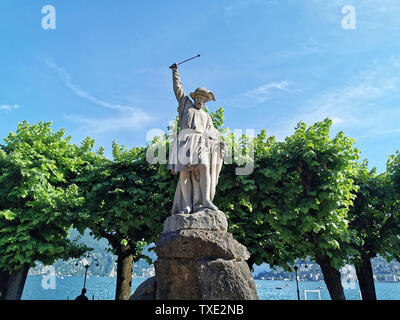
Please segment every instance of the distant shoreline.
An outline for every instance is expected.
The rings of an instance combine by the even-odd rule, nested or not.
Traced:
[[[295,282],[295,280],[293,279],[262,279],[254,276],[254,280],[265,281],[278,281],[291,282]],[[304,280],[302,279],[298,281],[302,283],[304,282],[311,283],[324,283],[324,280]],[[96,278],[117,278],[115,277],[97,275],[90,275],[87,277]],[[392,281],[374,280],[375,283],[400,283],[399,281]],[[82,276],[72,275],[56,275],[57,278],[74,277],[80,277]],[[40,274],[28,274],[29,277],[41,276],[45,276],[44,275]],[[131,278],[136,279],[146,279],[150,277],[137,277],[134,276]]]

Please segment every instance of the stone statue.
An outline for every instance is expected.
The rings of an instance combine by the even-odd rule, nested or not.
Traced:
[[[172,214],[184,214],[193,213],[206,208],[213,210],[218,210],[213,202],[225,151],[225,145],[218,130],[214,126],[210,115],[203,110],[204,104],[211,100],[215,101],[214,93],[202,87],[197,88],[194,92],[190,93],[191,101],[184,91],[181,83],[176,62],[171,67],[173,75],[173,87],[175,95],[179,104],[179,117],[180,131],[174,141],[170,150],[169,163],[168,168],[175,174],[180,173],[178,184],[176,189],[172,211]]]

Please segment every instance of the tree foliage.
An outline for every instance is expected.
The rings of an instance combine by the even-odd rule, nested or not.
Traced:
[[[82,207],[80,229],[88,227],[97,238],[106,238],[110,243],[115,254],[121,246],[130,246],[135,261],[148,257],[142,254],[142,248],[147,244],[155,241],[162,230],[162,223],[166,216],[166,207],[171,200],[168,191],[170,184],[162,180],[169,180],[163,167],[148,164],[146,160],[146,147],[135,147],[128,149],[113,142],[113,161],[93,157],[93,167],[79,181],[82,190],[84,190],[85,202]]]
[[[353,245],[358,252],[352,257],[352,261],[356,264],[360,263],[360,255],[369,259],[376,257],[378,254],[385,258],[389,261],[400,256],[400,245],[398,237],[400,233],[399,200],[399,196],[396,191],[396,186],[387,171],[377,175],[376,168],[368,171],[368,162],[364,161],[359,167],[354,178],[355,182],[359,187],[355,195],[354,206],[351,207],[349,213],[350,225],[350,229],[355,231],[356,240]]]
[[[332,140],[328,134],[332,121],[328,119],[307,128],[303,122],[299,123],[293,135],[280,142],[276,141],[274,137],[267,137],[264,130],[253,139],[244,136],[236,140],[244,153],[253,143],[254,153],[254,172],[249,176],[235,176],[234,166],[224,165],[217,194],[217,204],[228,214],[231,230],[237,239],[249,248],[255,263],[267,262],[273,265],[278,265],[288,269],[296,258],[314,257],[318,254],[330,257],[334,266],[338,267],[343,264],[344,258],[352,249],[348,246],[351,239],[351,232],[348,228],[347,213],[354,197],[352,193],[356,188],[351,178],[358,155],[358,151],[353,145],[353,141],[340,132]]]
[[[4,139],[5,143],[0,146],[0,253],[0,269],[11,271],[19,269],[24,264],[34,265],[34,261],[38,260],[46,264],[52,264],[56,259],[80,256],[87,249],[71,241],[67,238],[75,216],[74,210],[83,204],[84,199],[80,196],[77,185],[70,182],[79,175],[83,162],[82,156],[87,152],[89,146],[85,142],[79,147],[70,143],[70,137],[64,137],[64,130],[53,132],[51,126],[51,122],[32,125],[25,121],[19,124],[16,133],[12,132]]]
[[[296,247],[300,249],[303,254],[314,258],[318,255],[327,255],[333,267],[340,267],[343,263],[343,257],[350,253],[347,245],[351,240],[351,233],[348,229],[347,213],[354,197],[352,192],[356,187],[351,178],[358,156],[358,150],[353,146],[354,142],[341,132],[331,139],[328,132],[333,121],[327,119],[316,123],[307,128],[303,122],[299,123],[293,135],[289,137],[282,143],[277,144],[272,153],[275,165],[271,168],[262,164],[264,177],[271,179],[275,187],[274,192],[267,192],[268,198],[265,207],[268,211],[268,220],[272,227],[280,232],[281,238],[291,244],[296,243]]]

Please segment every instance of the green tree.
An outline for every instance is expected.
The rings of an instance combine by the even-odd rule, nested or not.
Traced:
[[[339,268],[343,265],[347,255],[353,253],[350,245],[351,233],[348,229],[347,213],[354,197],[352,192],[355,188],[351,177],[355,167],[355,162],[358,158],[358,150],[353,147],[354,141],[344,136],[343,132],[339,132],[334,138],[330,138],[329,133],[332,122],[329,118],[316,123],[307,128],[302,121],[297,126],[294,134],[275,146],[271,152],[271,156],[274,160],[272,169],[267,167],[261,170],[265,177],[276,186],[274,190],[267,189],[265,193],[269,198],[264,207],[268,212],[267,218],[272,228],[280,233],[281,241],[285,242],[290,246],[295,246],[302,256],[308,256],[319,264],[322,270],[332,300],[345,299]]]
[[[354,141],[348,138],[341,132],[332,139],[328,136],[332,120],[326,119],[307,128],[303,122],[299,123],[294,134],[282,142],[275,141],[274,137],[267,138],[264,130],[253,139],[245,136],[235,137],[229,130],[225,132],[225,139],[236,155],[233,160],[233,165],[223,165],[216,200],[217,206],[227,214],[231,231],[236,239],[247,247],[251,255],[249,266],[266,262],[273,266],[278,265],[290,271],[296,259],[310,257],[320,263],[332,299],[345,299],[340,277],[339,269],[344,263],[348,255],[353,252],[350,244],[351,232],[348,228],[347,213],[354,197],[352,191],[356,188],[348,175],[354,172],[355,162],[358,158],[358,150],[353,147]],[[254,172],[250,175],[236,175],[235,168],[248,154],[250,148],[254,148]]]
[[[354,173],[359,151],[353,146],[354,142],[341,132],[331,139],[329,133],[332,121],[327,119],[307,128],[303,121],[299,123],[294,134],[288,137],[282,142],[275,141],[274,137],[267,138],[264,130],[254,140],[244,135],[237,140],[229,130],[225,133],[226,142],[231,143],[236,154],[232,165],[224,165],[221,174],[216,201],[217,206],[227,214],[231,231],[237,240],[247,246],[251,256],[248,262],[251,267],[253,263],[259,264],[266,262],[273,266],[278,265],[288,270],[298,258],[311,258],[320,264],[329,291],[332,299],[345,299],[339,268],[344,265],[348,255],[355,252],[351,245],[353,231],[348,229],[348,221],[347,214],[354,198],[353,192],[356,188],[351,178]],[[254,148],[254,172],[250,175],[236,175],[235,168],[248,154],[250,148]],[[217,119],[214,123],[223,123]],[[223,114],[216,114],[218,119]]]
[[[400,195],[400,150],[398,150],[395,155],[390,156],[387,162],[387,171],[393,184],[394,190],[395,188],[396,193]]]
[[[66,259],[70,257],[79,257],[87,248],[70,241],[67,237],[73,221],[75,209],[81,205],[84,199],[79,194],[78,187],[70,182],[77,177],[83,164],[82,155],[88,151],[85,142],[79,147],[70,143],[70,137],[64,137],[64,130],[53,132],[51,126],[51,122],[32,125],[25,121],[18,125],[16,133],[12,132],[4,139],[5,143],[0,146],[0,295],[0,299],[20,299],[21,297],[29,268],[35,265],[35,261],[40,261],[47,265],[52,263],[57,259]]]
[[[356,240],[353,245],[357,252],[352,258],[356,271],[363,300],[376,300],[376,297],[371,260],[379,254],[388,261],[399,258],[399,241],[397,237],[400,231],[399,210],[399,197],[395,191],[394,184],[387,171],[376,176],[376,168],[368,171],[368,163],[366,160],[358,168],[354,179],[359,188],[355,194],[354,206],[350,207],[349,216],[350,221],[349,228],[355,232]]]
[[[297,258],[311,257],[320,265],[332,299],[345,299],[339,269],[344,263],[348,255],[354,251],[350,244],[352,234],[348,227],[347,213],[354,197],[353,192],[356,187],[350,177],[354,172],[359,151],[353,147],[354,141],[348,138],[341,132],[331,139],[329,135],[331,120],[327,119],[307,128],[303,122],[299,123],[293,135],[288,137],[282,142],[275,141],[274,137],[267,138],[264,130],[254,139],[244,136],[237,140],[233,149],[240,153],[246,154],[250,148],[254,148],[254,171],[251,175],[237,176],[233,166],[225,165],[222,170],[216,202],[220,209],[226,212],[230,222],[230,230],[238,241],[246,245],[251,254],[249,264],[266,262],[273,266],[277,265],[289,270]],[[236,141],[233,136],[229,141]]]
[[[222,169],[218,186],[216,201],[217,206],[226,214],[229,222],[229,230],[239,242],[246,246],[250,253],[250,257],[247,262],[251,270],[254,264],[259,265],[267,261],[271,266],[281,266],[290,271],[291,265],[301,252],[296,252],[295,246],[289,246],[289,242],[282,242],[279,231],[273,229],[267,219],[267,212],[264,207],[270,201],[268,193],[276,189],[275,181],[266,178],[264,174],[273,169],[274,160],[271,156],[271,150],[277,143],[274,137],[267,138],[265,129],[253,139],[244,135],[237,137],[227,130],[225,138],[228,148],[233,150],[232,164],[225,164]],[[237,175],[236,168],[245,166],[246,160],[255,168],[251,175]],[[254,159],[249,158],[251,147],[254,151]]]
[[[115,300],[128,300],[131,293],[132,263],[142,258],[149,259],[142,251],[145,245],[156,241],[162,230],[162,225],[168,211],[173,193],[170,186],[170,177],[167,173],[165,164],[161,166],[149,164],[146,159],[146,147],[136,147],[128,149],[113,142],[113,161],[93,158],[93,167],[87,171],[87,175],[79,180],[78,185],[85,191],[84,196],[86,200],[82,208],[80,226],[81,231],[86,227],[90,228],[95,238],[106,238],[109,242],[113,253],[117,255],[117,280]]]

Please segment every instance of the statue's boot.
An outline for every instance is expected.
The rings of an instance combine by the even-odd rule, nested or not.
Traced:
[[[206,208],[207,208],[214,211],[218,211],[218,207],[214,205],[211,201],[207,200],[203,203],[203,207]]]
[[[180,210],[179,214],[189,214],[191,212],[191,208],[190,207],[186,207],[181,211]]]

